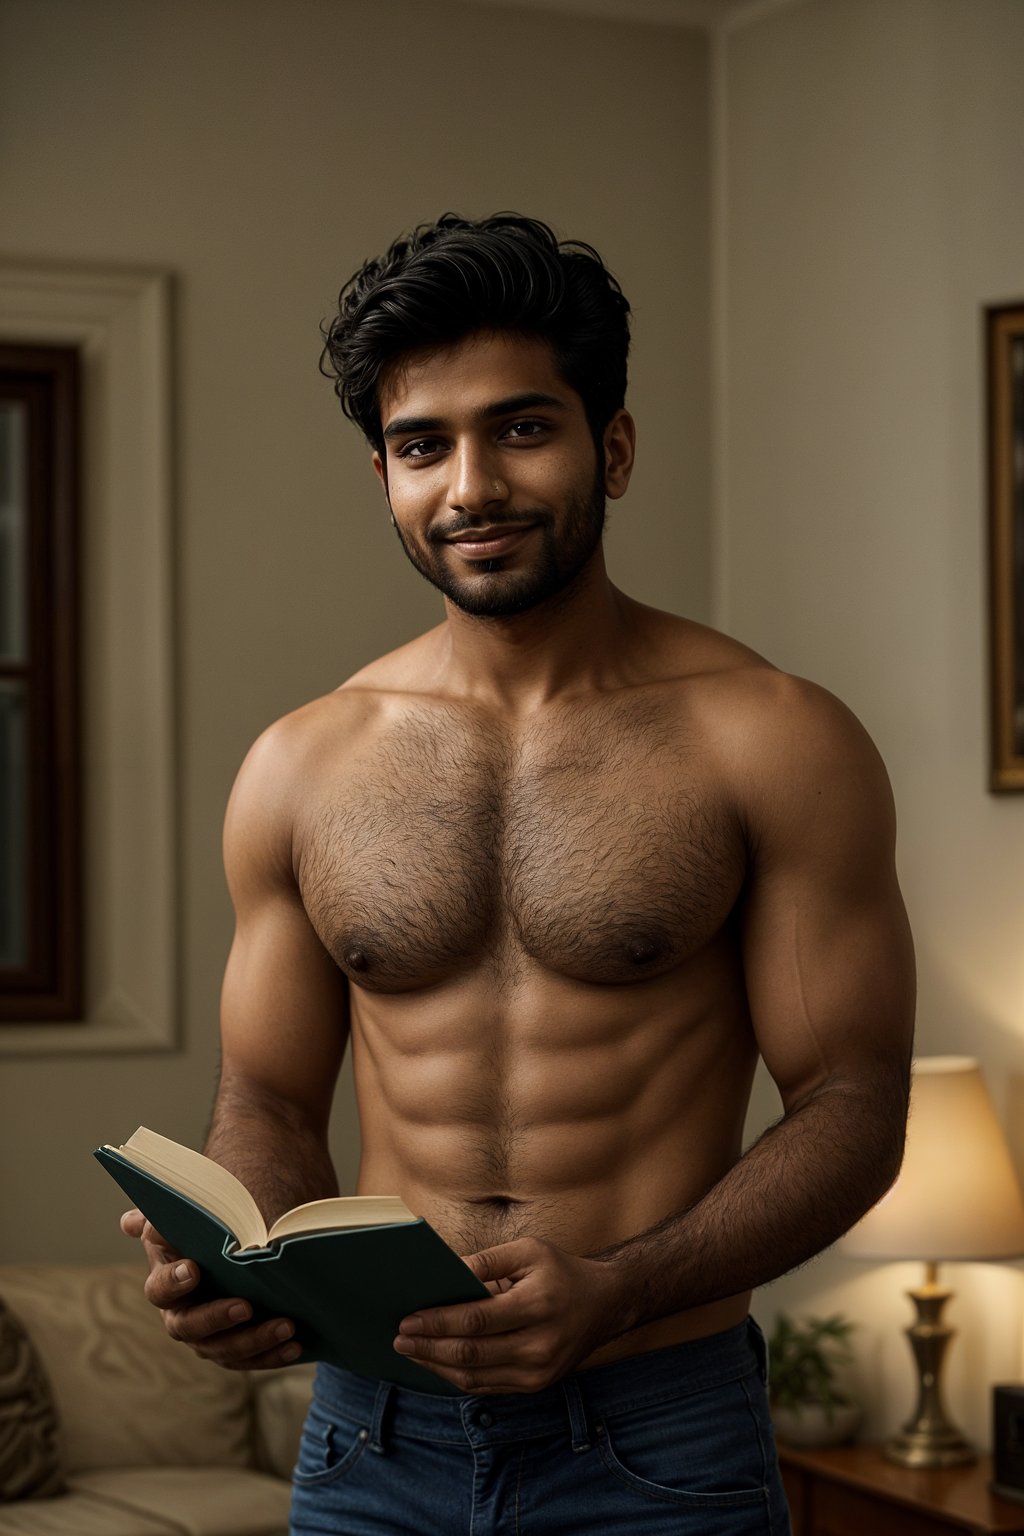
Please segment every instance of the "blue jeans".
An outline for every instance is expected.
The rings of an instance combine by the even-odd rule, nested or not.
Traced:
[[[767,1404],[764,1340],[751,1320],[727,1332],[578,1373],[538,1393],[444,1398],[370,1380],[321,1364],[294,1477],[290,1536],[532,1536],[598,1533],[607,1536],[789,1536],[790,1529]]]

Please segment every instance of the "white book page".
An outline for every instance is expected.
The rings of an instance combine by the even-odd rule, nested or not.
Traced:
[[[285,1213],[272,1224],[268,1234],[269,1241],[288,1235],[330,1229],[365,1227],[414,1222],[416,1218],[398,1196],[350,1196],[328,1198],[302,1204]]]
[[[173,1187],[218,1218],[236,1237],[241,1248],[266,1246],[267,1237],[266,1227],[255,1201],[238,1179],[220,1164],[145,1127],[140,1127],[123,1146],[115,1149],[138,1167]]]

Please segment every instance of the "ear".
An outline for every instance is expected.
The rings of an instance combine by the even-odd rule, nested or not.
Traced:
[[[634,462],[636,433],[633,418],[625,409],[619,409],[605,428],[603,437],[605,494],[611,499],[618,499],[624,495],[628,486]]]
[[[379,452],[375,450],[372,455],[372,465],[375,473],[383,489],[386,499],[389,499],[389,492],[386,463]]]

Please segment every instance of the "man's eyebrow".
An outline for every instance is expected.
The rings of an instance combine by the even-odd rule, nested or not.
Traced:
[[[558,397],[541,391],[528,391],[487,404],[475,412],[472,418],[475,424],[494,418],[537,408],[567,409],[566,402]],[[384,429],[383,436],[388,440],[409,435],[424,434],[443,430],[446,424],[445,418],[433,416],[407,416],[393,418]]]
[[[442,418],[422,416],[418,417],[395,417],[384,429],[383,433],[384,439],[391,439],[411,434],[423,434],[441,430],[444,424]]]
[[[541,391],[528,391],[495,402],[484,407],[475,415],[478,420],[484,420],[497,416],[509,415],[540,407],[554,408],[563,410],[567,408],[565,401],[558,397]]]

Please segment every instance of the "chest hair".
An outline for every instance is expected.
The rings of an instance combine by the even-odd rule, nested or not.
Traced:
[[[525,958],[580,980],[615,984],[663,973],[710,937],[727,917],[742,880],[742,853],[731,817],[717,799],[700,747],[646,700],[577,708],[517,733],[458,709],[441,706],[414,710],[363,747],[341,777],[319,786],[302,838],[301,883],[305,906],[325,946],[356,985],[382,990],[405,990],[432,984],[485,963],[506,979]]]

